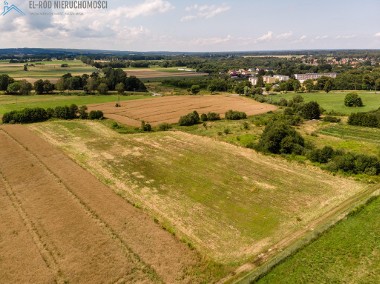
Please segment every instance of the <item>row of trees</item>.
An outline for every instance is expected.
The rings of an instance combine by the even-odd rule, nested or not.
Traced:
[[[34,88],[36,94],[40,95],[43,94],[49,94],[56,90],[60,92],[63,92],[67,90],[79,90],[84,91],[89,94],[93,94],[96,91],[101,94],[106,94],[110,91],[116,91],[122,95],[125,91],[144,92],[148,90],[142,81],[135,77],[127,77],[127,74],[121,69],[105,68],[102,70],[103,76],[95,72],[90,75],[85,74],[81,76],[74,76],[70,73],[63,75],[56,84],[54,84],[48,80],[37,80],[33,85],[25,80],[17,81],[7,75],[0,75],[0,91],[5,91],[10,94],[29,95]]]
[[[29,123],[40,122],[45,121],[51,118],[64,119],[64,120],[75,119],[103,119],[103,111],[94,110],[89,113],[87,111],[87,107],[85,106],[78,107],[77,105],[73,104],[69,106],[58,106],[54,108],[50,108],[46,109],[37,107],[38,108],[27,108],[20,110],[13,111],[5,113],[2,118],[2,122],[6,124],[21,123]]]

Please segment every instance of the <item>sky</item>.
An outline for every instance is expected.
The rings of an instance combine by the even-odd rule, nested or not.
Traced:
[[[23,0],[7,0],[9,6],[13,4],[20,8],[26,15],[19,15],[14,11],[0,17],[0,48],[20,48],[24,47],[45,48],[68,48],[136,51],[181,51],[186,52],[207,51],[247,51],[270,50],[332,49],[380,49],[380,23],[378,15],[380,8],[380,0],[228,0],[223,1],[207,0],[184,1],[174,0],[108,0],[107,9],[94,10],[54,9],[31,9],[29,1]],[[3,0],[0,0],[0,14],[4,8]],[[70,15],[73,13],[81,13],[81,15]],[[37,14],[42,12],[48,13],[45,15]]]

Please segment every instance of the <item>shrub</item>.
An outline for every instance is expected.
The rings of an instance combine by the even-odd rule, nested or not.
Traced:
[[[147,132],[153,131],[152,130],[152,128],[150,124],[145,122],[144,119],[141,123],[141,130]]]
[[[219,114],[217,113],[209,112],[207,115],[207,120],[210,121],[216,121],[221,119]]]
[[[104,115],[102,111],[98,110],[92,110],[94,111],[90,111],[89,115],[88,113],[88,118],[91,120],[100,120],[104,118]]]
[[[345,106],[350,107],[362,107],[363,105],[362,99],[359,97],[357,93],[348,93],[345,98],[344,102]]]
[[[229,120],[238,120],[245,119],[247,118],[247,114],[246,113],[237,111],[230,110],[225,113],[225,118]]]
[[[307,158],[311,161],[313,162],[326,163],[333,158],[333,157],[335,153],[333,149],[334,148],[332,148],[328,146],[323,147],[325,148],[320,149],[316,149],[312,150],[307,154]]]
[[[193,112],[188,114],[184,116],[180,117],[179,121],[179,125],[182,126],[191,126],[199,123],[200,122],[200,118],[198,113],[195,111]]]
[[[78,107],[74,104],[70,106],[58,106],[54,109],[54,113],[53,117],[61,119],[65,119],[65,120],[69,119],[73,119],[77,118]]]
[[[200,120],[204,122],[204,121],[208,121],[208,117],[207,114],[203,113],[200,117]]]
[[[306,119],[310,120],[315,119],[319,119],[321,114],[321,110],[319,105],[317,102],[311,101],[311,102],[304,104],[301,108],[300,113],[303,118]]]
[[[370,127],[379,127],[380,125],[380,120],[378,116],[374,113],[354,113],[350,115],[348,119],[348,124],[351,125],[361,126]]]
[[[159,130],[162,131],[166,131],[171,129],[173,127],[168,123],[162,123],[158,125]]]
[[[304,141],[303,137],[290,126],[282,121],[273,121],[267,125],[261,137],[257,148],[262,151],[277,154],[283,153],[285,154],[289,154],[293,153],[297,154],[301,154],[304,146]]]
[[[359,174],[378,175],[380,172],[380,162],[378,158],[374,156],[370,156],[361,154],[345,153],[338,153],[340,154],[335,154],[334,158],[330,162],[327,167],[328,170],[335,172],[340,171],[355,174]]]
[[[324,122],[338,123],[341,122],[341,119],[336,117],[330,116],[325,116],[323,119]]]

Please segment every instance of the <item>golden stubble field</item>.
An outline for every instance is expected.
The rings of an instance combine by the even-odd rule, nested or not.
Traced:
[[[177,123],[180,117],[196,110],[199,114],[211,112],[219,113],[223,117],[225,112],[229,110],[235,110],[245,112],[249,115],[263,114],[269,111],[273,111],[278,108],[274,105],[259,103],[253,100],[235,95],[215,95],[213,96],[172,96],[147,99],[140,101],[135,101],[121,102],[121,107],[115,107],[115,103],[95,104],[89,105],[89,110],[102,110],[107,118],[113,119],[121,123],[133,126],[140,126],[143,120],[153,125],[157,125],[164,122],[169,123]]]
[[[1,126],[0,134],[0,283],[7,283],[112,283],[128,283],[132,282],[145,283],[176,282],[189,283],[207,281],[192,271],[198,268],[201,262],[199,255],[162,228],[150,217],[127,202],[56,148],[40,138],[23,126]]]

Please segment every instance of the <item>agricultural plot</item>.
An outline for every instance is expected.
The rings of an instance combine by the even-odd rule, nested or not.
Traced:
[[[142,69],[135,68],[131,69],[124,69],[124,71],[126,71],[128,76],[134,76],[140,79],[172,78],[185,77],[191,77],[208,76],[208,74],[207,73],[203,73],[192,71],[183,71],[172,69],[152,69],[148,68]]]
[[[300,126],[299,130],[305,138],[307,140],[320,148],[326,146],[330,146],[336,149],[340,149],[351,152],[355,152],[359,154],[365,154],[379,156],[380,154],[380,129],[354,126],[348,125],[343,123],[333,124],[316,121],[309,121]]]
[[[33,282],[84,283],[99,283],[108,282],[117,283],[134,282],[145,283],[176,282],[195,283],[212,281],[212,279],[202,279],[194,270],[199,269],[202,262],[196,252],[165,231],[151,218],[127,202],[58,150],[22,126],[2,126],[0,130],[0,192],[0,282],[5,283]]]
[[[269,254],[281,249],[323,220],[325,215],[345,201],[364,191],[366,186],[354,181],[334,176],[313,168],[262,155],[255,152],[211,139],[192,135],[181,132],[161,132],[146,134],[120,135],[98,122],[58,121],[29,126],[49,142],[60,147],[71,157],[126,199],[141,206],[179,237],[189,242],[200,252],[216,261],[228,266],[242,264],[263,253]]]
[[[328,111],[333,111],[347,115],[358,112],[364,112],[376,110],[380,107],[380,93],[361,91],[333,91],[329,93],[321,92],[309,93],[301,94],[304,98],[306,102],[315,101],[319,103],[321,107]],[[351,92],[355,92],[359,94],[363,101],[364,105],[363,107],[346,107],[344,104],[344,99],[347,93]],[[286,94],[279,94],[271,97],[273,100],[278,101],[282,98],[289,100],[294,97],[295,93],[288,93]]]
[[[114,95],[89,95],[83,96],[72,94],[70,95],[45,95],[23,96],[0,95],[0,116],[6,112],[28,108],[40,107],[45,108],[53,108],[57,106],[62,106],[74,104],[79,105],[77,106],[98,103],[115,102],[119,100],[122,101],[143,99],[148,97],[143,95],[118,96]]]
[[[355,215],[341,222],[314,242],[289,258],[285,261],[276,267],[267,275],[257,282],[261,284],[268,283],[380,283],[380,247],[379,243],[380,231],[380,199],[377,198]]]
[[[93,72],[97,71],[97,69],[91,66],[85,64],[81,61],[77,60],[67,61],[62,61],[51,61],[31,62],[28,67],[28,71],[24,71],[24,63],[10,63],[0,62],[0,74],[6,74],[17,80],[21,80],[24,79],[33,82],[39,79],[47,79],[55,83],[61,76],[67,73],[71,73],[73,76],[78,75],[89,74],[89,75]],[[69,67],[61,67],[62,64],[67,64]]]
[[[153,125],[157,125],[163,122],[172,123],[177,123],[180,117],[189,113],[195,110],[200,113],[216,112],[223,116],[225,112],[231,109],[245,112],[249,115],[254,115],[276,110],[276,106],[259,103],[253,100],[237,96],[173,96],[169,97],[154,98],[141,101],[122,103],[120,107],[115,107],[115,103],[98,104],[90,105],[88,110],[102,110],[107,118],[110,118],[122,123],[133,126],[140,126],[142,120]]]

